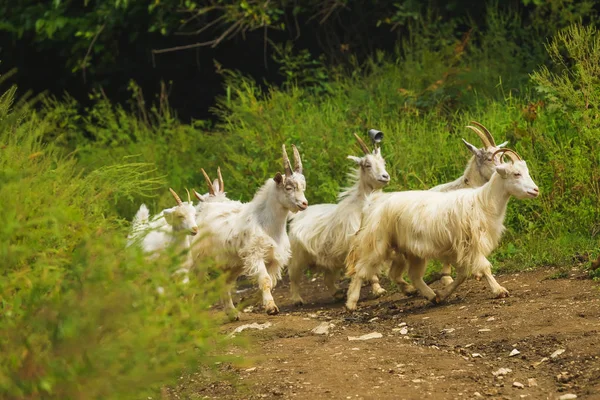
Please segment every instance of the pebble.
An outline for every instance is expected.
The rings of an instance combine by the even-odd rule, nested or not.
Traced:
[[[400,333],[401,335],[405,335],[408,334],[408,329],[407,327],[403,327],[402,329],[401,327]]]
[[[501,368],[491,374],[495,375],[493,376],[498,376],[507,375],[507,374],[512,372],[512,369],[508,368]]]
[[[483,329],[479,329],[479,332],[489,332],[492,330],[490,329],[485,328]]]
[[[535,378],[529,378],[528,381],[528,386],[530,387],[534,387],[538,386],[537,382]]]
[[[407,325],[407,323],[406,322],[402,322],[397,326],[402,327]]]
[[[495,320],[495,317],[491,316],[493,317],[490,317],[485,321],[490,322]]]
[[[509,357],[512,357],[520,354],[520,351],[516,349],[514,349],[510,352]]]
[[[523,389],[525,387],[522,383],[518,382],[514,381],[516,382],[513,382],[513,386],[518,388]]]
[[[559,400],[567,400],[576,399],[577,397],[577,395],[573,394],[566,394],[559,397]]]
[[[442,332],[449,333],[451,333],[455,331],[455,328],[445,328],[447,329],[443,329]]]
[[[249,313],[253,312],[254,308],[254,306],[247,306],[249,307],[245,307],[243,310],[244,313]]]
[[[472,394],[476,397],[484,397],[480,394],[482,393],[476,392],[475,392]]]
[[[379,320],[379,317],[375,317],[373,318],[372,318],[367,322],[371,323],[376,321]]]
[[[232,337],[236,336],[234,335],[241,332],[247,329],[253,329],[262,330],[268,328],[273,324],[269,322],[265,322],[264,324],[253,323],[251,324],[246,324],[239,326],[228,336]]]
[[[479,353],[473,353],[472,356],[474,358],[482,358],[482,355]]]
[[[323,322],[311,330],[312,333],[318,335],[327,335],[329,334],[329,330],[335,326],[335,325],[328,322]]]
[[[567,350],[563,349],[558,349],[550,355],[550,358],[554,359],[555,358],[562,354]]]
[[[253,368],[249,368],[244,371],[246,372],[252,372],[256,370],[258,368],[256,367],[251,367]]]
[[[348,340],[351,341],[362,340],[366,340],[382,338],[383,336],[381,333],[377,332],[373,332],[368,334],[367,334],[356,337],[354,336],[348,336]]]

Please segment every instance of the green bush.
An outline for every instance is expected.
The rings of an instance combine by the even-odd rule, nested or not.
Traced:
[[[181,255],[167,254],[157,261],[147,262],[138,250],[125,248],[128,227],[115,213],[116,200],[147,196],[156,192],[163,182],[151,176],[152,165],[135,163],[109,165],[83,172],[75,157],[41,141],[53,124],[23,104],[13,105],[13,88],[0,97],[0,254],[3,261],[0,279],[0,397],[17,399],[44,398],[69,399],[142,398],[159,393],[162,385],[172,383],[185,367],[208,362],[222,341],[216,332],[215,318],[207,309],[216,299],[220,282],[193,281],[189,286],[178,285],[171,276]],[[165,289],[160,295],[158,287]]]

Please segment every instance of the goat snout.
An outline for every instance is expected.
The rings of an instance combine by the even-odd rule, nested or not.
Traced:
[[[190,235],[195,236],[198,232],[198,227],[196,226],[197,227],[192,227],[190,231]]]
[[[382,174],[380,179],[378,179],[382,182],[389,182],[390,178],[389,174],[385,173],[386,174]]]
[[[306,201],[304,201],[298,204],[298,208],[301,210],[305,210],[308,206],[308,202]]]
[[[538,187],[531,188],[528,192],[531,196],[535,198],[536,197],[539,195],[539,191]]]

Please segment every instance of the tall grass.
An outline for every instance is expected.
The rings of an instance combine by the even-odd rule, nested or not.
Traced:
[[[162,385],[171,383],[185,367],[208,362],[222,342],[216,332],[215,318],[207,310],[218,294],[219,282],[194,281],[186,287],[176,284],[171,275],[181,255],[169,254],[155,262],[147,263],[138,251],[124,248],[128,227],[117,215],[115,209],[118,200],[154,194],[164,182],[151,176],[152,165],[139,163],[115,164],[83,172],[76,157],[43,142],[44,134],[50,130],[51,124],[24,104],[14,105],[15,87],[0,95],[0,248],[0,257],[3,261],[0,284],[0,397],[19,399],[45,398],[68,399],[103,399],[144,398],[158,394]],[[165,290],[161,295],[156,289],[160,286]]]

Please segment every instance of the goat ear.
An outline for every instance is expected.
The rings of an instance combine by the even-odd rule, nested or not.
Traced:
[[[170,208],[172,209],[167,209],[163,210],[163,215],[166,221],[169,225],[173,225],[174,221],[174,208]]]
[[[215,179],[212,184],[212,186],[216,194],[219,193],[220,193],[220,185],[218,179]]]
[[[501,148],[505,147],[508,143],[508,141],[506,141],[496,146],[497,148]]]
[[[284,180],[282,174],[279,172],[277,172],[274,177],[273,179],[278,185],[282,185]]]
[[[479,153],[479,149],[465,140],[463,139],[461,139],[465,145],[474,155],[478,155]]]
[[[362,161],[363,160],[359,157],[349,155],[347,158],[348,159],[353,161],[358,165],[360,165]]]
[[[495,170],[502,178],[506,178],[508,175],[508,171],[509,165],[507,164],[502,164],[497,166],[496,166]]]

